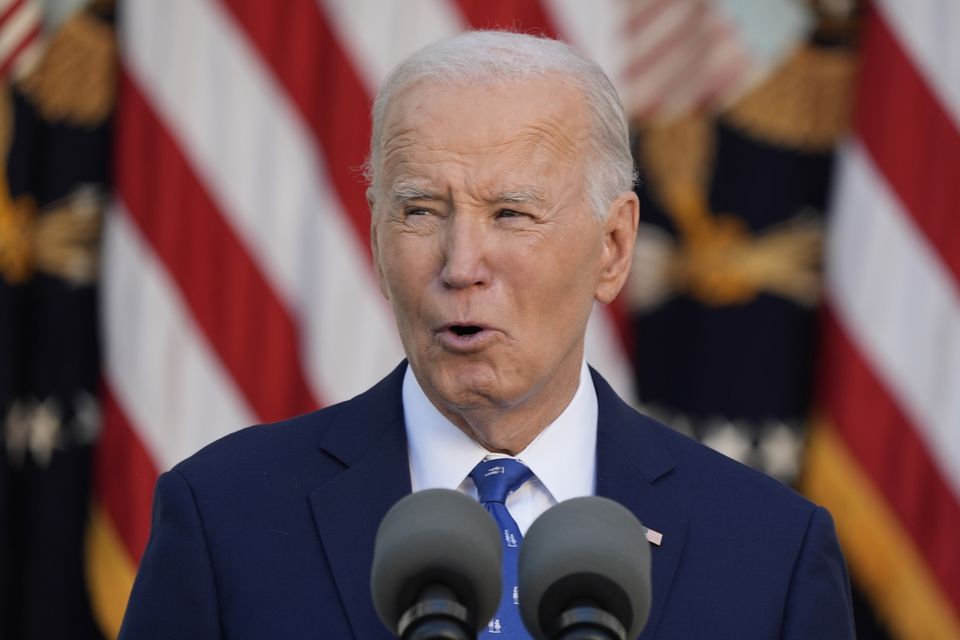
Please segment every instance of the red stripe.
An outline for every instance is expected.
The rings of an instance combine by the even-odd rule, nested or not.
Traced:
[[[185,157],[129,76],[122,73],[120,103],[116,125],[116,179],[120,193],[133,218],[168,269],[190,307],[193,317],[260,419],[268,421],[311,410],[317,405],[306,383],[300,364],[297,329],[290,316],[194,173]]]
[[[835,317],[829,311],[824,314],[822,345],[824,357],[818,377],[818,396],[829,412],[841,436],[912,538],[948,599],[960,610],[960,504],[929,454],[925,444],[892,396],[874,374]]]
[[[12,16],[17,10],[25,4],[25,0],[14,0],[14,2],[7,7],[0,15],[0,27],[1,29],[4,25]]]
[[[30,46],[36,42],[39,38],[42,30],[41,26],[38,22],[34,27],[19,43],[10,53],[0,66],[0,78],[6,77],[17,60],[20,55]]]
[[[863,39],[863,55],[854,120],[860,137],[885,178],[956,280],[960,282],[960,148],[960,132],[879,13],[874,9],[869,15]]]
[[[138,564],[146,546],[150,531],[152,496],[158,472],[107,383],[101,385],[103,428],[95,455],[93,480],[95,492],[118,533],[132,562]]]
[[[557,39],[558,33],[551,18],[540,2],[535,0],[455,0],[466,20],[473,29],[506,29],[520,32],[541,34]]]
[[[325,160],[327,173],[360,241],[369,247],[369,215],[365,196],[366,186],[360,170],[366,158],[370,135],[369,111],[371,102],[350,58],[345,54],[335,37],[334,32],[315,0],[285,0],[281,3],[222,0],[241,26],[282,85],[316,139],[318,150]]]

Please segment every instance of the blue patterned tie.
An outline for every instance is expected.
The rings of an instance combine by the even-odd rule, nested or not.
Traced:
[[[498,611],[485,630],[480,634],[479,638],[522,639],[530,638],[523,624],[519,611],[517,594],[519,546],[522,538],[519,528],[504,504],[507,495],[517,489],[532,476],[532,472],[519,461],[508,457],[481,461],[470,474],[478,490],[480,501],[491,514],[502,530],[503,558],[502,576],[503,588]]]

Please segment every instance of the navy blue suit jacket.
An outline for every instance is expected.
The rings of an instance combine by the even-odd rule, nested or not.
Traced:
[[[372,550],[378,524],[389,507],[411,491],[401,395],[403,364],[371,390],[347,402],[277,424],[247,428],[214,443],[158,478],[151,536],[131,595],[120,638],[347,639],[375,640],[391,637],[376,615],[368,592]],[[829,514],[773,480],[708,449],[631,409],[593,372],[599,403],[597,450],[597,493],[624,504],[647,526],[663,534],[662,546],[652,548],[653,605],[642,639],[736,638],[853,639],[848,578]]]

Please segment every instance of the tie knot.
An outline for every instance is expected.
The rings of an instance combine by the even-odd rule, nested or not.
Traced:
[[[503,503],[509,493],[517,489],[532,476],[531,470],[517,460],[510,458],[500,458],[481,461],[473,470],[470,475],[478,490],[480,502],[484,503],[493,502]]]

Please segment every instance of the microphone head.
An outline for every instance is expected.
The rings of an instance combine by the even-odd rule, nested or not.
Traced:
[[[466,495],[448,489],[430,489],[414,493],[397,502],[382,519],[376,538],[371,576],[372,598],[379,617],[390,630],[397,634],[399,621],[404,612],[416,603],[424,586],[440,584],[452,590],[471,615],[477,630],[483,628],[495,613],[500,599],[502,553],[499,530],[493,519],[481,505]]]
[[[586,601],[615,616],[627,632],[626,637],[632,639],[639,635],[647,621],[651,603],[651,564],[649,544],[645,537],[646,530],[631,512],[614,501],[599,497],[581,497],[562,502],[544,512],[530,527],[520,548],[519,565],[519,587],[521,616],[528,630],[537,640],[545,640],[550,628],[564,611]]]

